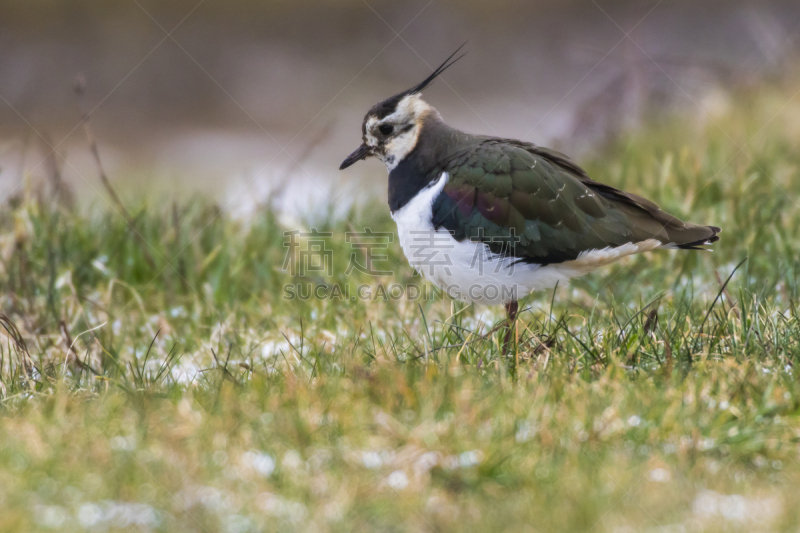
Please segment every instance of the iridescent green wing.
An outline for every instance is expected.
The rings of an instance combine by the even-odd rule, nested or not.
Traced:
[[[516,141],[489,138],[452,156],[442,169],[449,173],[449,180],[433,205],[434,227],[447,229],[460,241],[468,239],[486,243],[494,252],[510,255],[531,263],[550,264],[576,259],[581,252],[643,241],[653,238],[667,245],[690,248],[716,239],[717,228],[686,224],[659,209],[656,205],[644,199],[593,181],[577,166],[559,153]]]

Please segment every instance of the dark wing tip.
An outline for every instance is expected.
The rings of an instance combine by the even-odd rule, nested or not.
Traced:
[[[720,240],[718,234],[722,231],[720,227],[712,226],[706,226],[713,232],[711,236],[695,241],[678,245],[676,246],[681,249],[694,250],[705,250],[702,246],[711,244]]]

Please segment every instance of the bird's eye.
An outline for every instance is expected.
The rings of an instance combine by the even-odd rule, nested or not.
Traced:
[[[379,130],[382,135],[390,135],[393,131],[393,126],[388,124],[384,124],[379,126]]]

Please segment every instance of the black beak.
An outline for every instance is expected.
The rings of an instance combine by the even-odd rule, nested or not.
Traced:
[[[340,170],[344,170],[352,165],[357,162],[364,159],[372,154],[372,148],[365,144],[363,144],[358,148],[345,159],[340,166]]]

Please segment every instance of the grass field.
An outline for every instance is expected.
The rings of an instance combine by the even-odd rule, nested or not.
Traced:
[[[594,178],[649,197],[677,215],[724,228],[714,252],[659,252],[637,257],[524,302],[511,357],[502,356],[501,312],[462,305],[435,294],[425,299],[393,298],[392,287],[430,287],[412,273],[396,242],[377,250],[376,268],[394,273],[375,276],[346,268],[368,254],[351,232],[394,232],[383,198],[340,219],[316,214],[316,235],[297,235],[297,247],[287,247],[286,231],[310,232],[312,223],[285,220],[265,207],[246,222],[235,220],[211,199],[164,200],[125,198],[135,229],[106,201],[75,211],[58,205],[49,192],[30,187],[14,196],[0,212],[0,340],[0,531],[353,531],[796,531],[800,525],[800,386],[793,367],[800,356],[798,302],[800,99],[788,82],[740,94],[710,114],[691,120],[662,121],[583,163]],[[322,241],[321,269],[302,266],[303,254]]]

